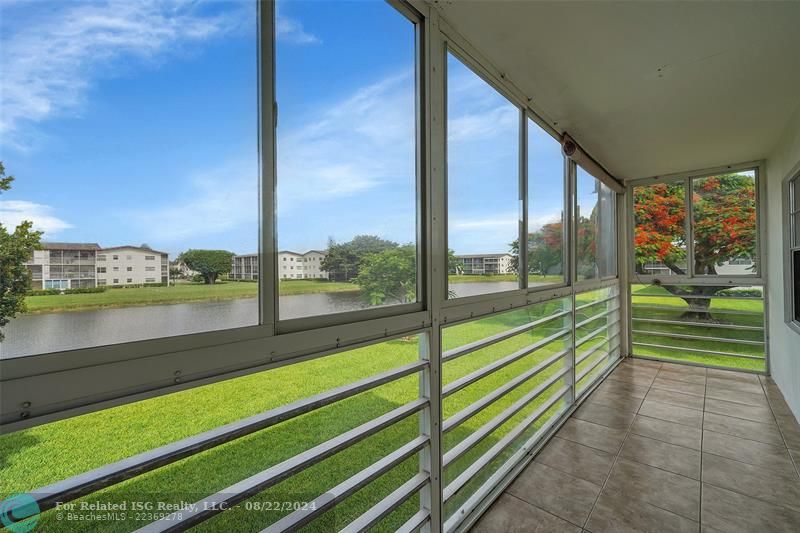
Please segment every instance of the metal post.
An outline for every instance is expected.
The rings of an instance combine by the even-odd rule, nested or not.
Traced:
[[[275,227],[277,174],[276,165],[276,145],[277,105],[275,97],[275,59],[274,36],[276,6],[273,0],[258,2],[259,34],[258,62],[259,86],[259,107],[260,119],[259,123],[260,213],[261,222],[259,230],[259,303],[260,324],[268,327],[269,334],[274,334],[279,305],[277,269],[277,248]]]
[[[448,289],[447,204],[446,170],[446,45],[443,35],[439,30],[439,13],[434,9],[427,8],[423,28],[424,34],[422,58],[423,63],[425,104],[424,122],[428,133],[424,143],[427,157],[422,168],[426,171],[423,190],[426,194],[425,273],[425,304],[429,314],[431,327],[423,336],[425,343],[421,356],[427,357],[430,362],[427,372],[423,373],[427,395],[431,404],[426,411],[427,419],[426,429],[430,437],[427,460],[430,482],[426,490],[421,491],[421,506],[426,507],[431,516],[424,530],[433,533],[440,533],[444,522],[443,510],[442,387],[442,306],[447,297]]]

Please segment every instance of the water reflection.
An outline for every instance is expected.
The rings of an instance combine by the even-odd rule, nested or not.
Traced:
[[[127,342],[248,326],[257,322],[258,304],[256,297],[224,301],[121,308],[29,315],[23,315],[11,321],[4,329],[7,338],[0,345],[0,359]],[[280,300],[280,314],[283,319],[296,318],[364,309],[370,307],[357,292],[333,292],[282,296]],[[453,283],[450,288],[460,297],[517,289],[516,282]]]

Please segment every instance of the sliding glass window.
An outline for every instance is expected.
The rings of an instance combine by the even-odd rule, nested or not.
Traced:
[[[451,53],[447,59],[447,102],[448,248],[448,296],[452,298],[519,289],[517,245],[520,231],[519,180],[520,110]]]
[[[38,244],[19,263],[29,279],[24,308],[3,329],[0,357],[11,358],[255,325],[259,323],[258,283],[244,283],[258,278],[259,192],[257,18],[256,2],[162,3],[28,2],[4,4],[0,27],[3,37],[0,91],[3,96],[3,127],[0,155],[6,173],[16,178],[0,200],[0,223],[9,233],[26,220],[38,234]],[[254,254],[236,270],[234,257]]]
[[[635,271],[637,275],[685,275],[687,271],[686,204],[685,192],[686,188],[683,182],[636,186],[633,190]]]
[[[277,2],[276,51],[276,87],[279,115],[277,133],[277,276],[279,280],[279,319],[289,319],[417,302],[418,297],[417,150],[416,28],[414,23],[386,2],[282,1]]]
[[[756,177],[754,169],[692,179],[692,222],[694,273],[698,275],[755,275],[757,271]]]
[[[616,193],[578,165],[576,177],[577,204],[576,209],[576,274],[578,280],[596,279],[617,276],[616,215]]]
[[[564,272],[565,258],[564,254],[565,186],[564,158],[559,142],[531,120],[528,120],[527,138],[528,178],[527,254],[528,286],[532,287],[564,283]]]

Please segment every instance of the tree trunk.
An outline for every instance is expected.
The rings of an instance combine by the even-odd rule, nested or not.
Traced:
[[[681,318],[697,321],[712,321],[713,317],[710,311],[711,299],[716,293],[727,288],[726,286],[691,286],[688,291],[684,286],[662,285],[664,289],[672,294],[680,297],[686,302],[690,309],[681,314]]]
[[[681,317],[689,320],[698,321],[712,321],[713,319],[710,310],[711,298],[720,291],[729,288],[725,286],[690,286],[660,285],[666,290],[672,294],[681,297],[686,302],[690,309],[684,312]],[[665,262],[666,266],[675,273],[679,275],[686,275],[686,272],[677,265]],[[704,272],[706,267],[699,263],[695,263],[695,272]],[[708,268],[708,274],[716,274],[715,270],[713,266]]]

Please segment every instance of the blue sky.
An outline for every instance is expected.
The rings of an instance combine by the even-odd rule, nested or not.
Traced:
[[[2,3],[0,55],[2,106],[0,113],[0,159],[17,179],[12,190],[0,197],[0,221],[9,225],[31,218],[49,240],[98,242],[105,246],[146,243],[174,254],[189,248],[225,248],[241,254],[257,250],[258,146],[255,2],[244,1],[28,2],[13,0]],[[277,22],[278,160],[278,217],[280,249],[324,248],[330,236],[343,242],[362,232],[402,242],[413,241],[416,230],[414,176],[414,37],[412,24],[382,1],[318,2],[280,1]],[[515,235],[519,206],[516,189],[516,109],[453,58],[449,59],[450,244],[458,253],[503,252]],[[544,137],[531,151],[530,178],[555,182],[531,191],[532,225],[559,215],[561,163],[558,144]]]

